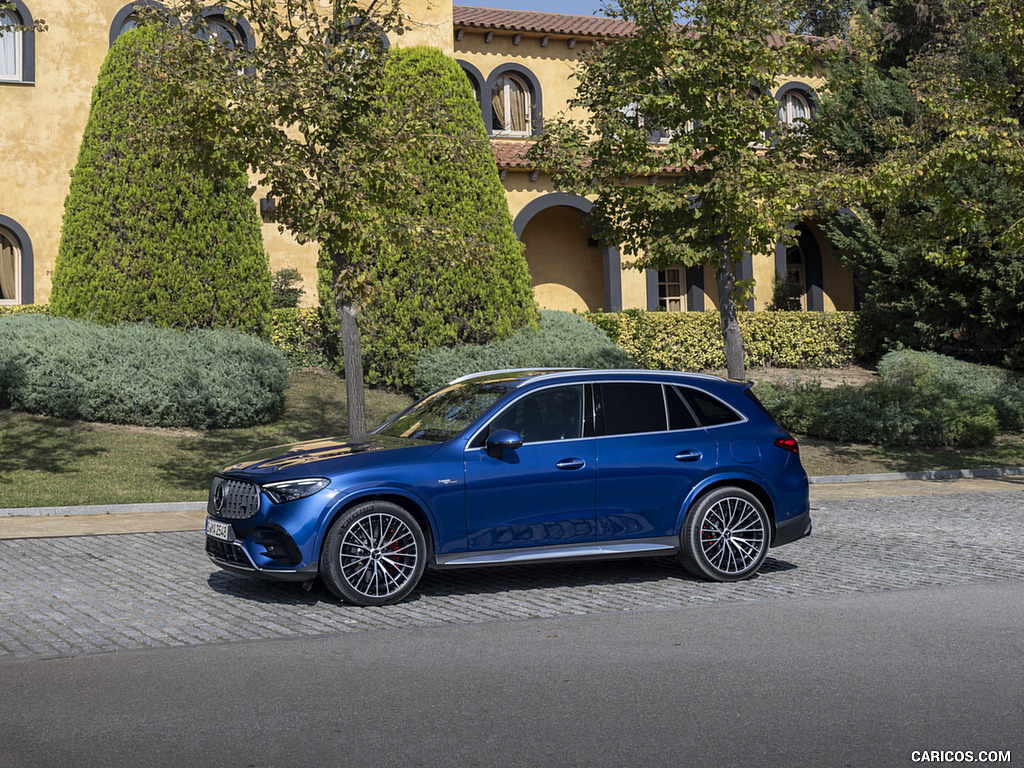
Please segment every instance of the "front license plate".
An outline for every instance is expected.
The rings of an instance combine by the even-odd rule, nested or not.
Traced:
[[[230,524],[223,523],[218,521],[206,518],[206,534],[212,537],[225,541],[234,541],[234,536]]]

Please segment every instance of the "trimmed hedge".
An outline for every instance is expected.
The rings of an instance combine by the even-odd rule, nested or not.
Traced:
[[[148,60],[159,51],[162,33],[155,27],[141,27],[121,35],[109,51],[94,88],[89,115],[66,201],[50,301],[53,315],[104,323],[139,322],[182,329],[227,327],[264,336],[271,303],[270,276],[258,210],[249,190],[249,178],[244,167],[196,160],[202,153],[189,142],[169,140],[160,130],[175,127],[166,102],[171,98],[169,85],[154,75]]]
[[[999,431],[1020,429],[1024,423],[1024,381],[997,369],[967,363],[932,353],[900,351],[885,356],[879,363],[880,380],[865,387],[844,386],[829,390],[816,383],[787,386],[760,382],[756,392],[762,402],[781,424],[794,432],[842,442],[859,442],[890,446],[976,446],[989,444]]]
[[[60,418],[149,426],[208,428],[244,427],[268,422],[280,415],[288,373],[283,353],[254,337],[224,329],[181,332],[144,325],[127,324],[110,327],[31,312],[0,316],[0,406]]]
[[[45,304],[31,305],[10,305],[0,306],[0,317],[18,314],[50,314],[49,305]]]
[[[740,312],[739,320],[745,345],[747,367],[840,367],[858,359],[858,314],[851,312],[776,312]],[[692,371],[722,368],[725,364],[719,312],[715,311],[670,313],[627,310],[620,313],[590,313],[584,316],[606,332],[608,336],[633,357],[639,366],[650,369]]]
[[[521,328],[537,325],[536,310],[527,263],[515,231],[489,139],[481,117],[480,104],[459,64],[436,48],[418,46],[391,48],[381,95],[429,127],[430,139],[404,144],[401,161],[418,180],[415,189],[396,190],[385,221],[408,221],[408,231],[434,232],[430,237],[403,235],[394,246],[377,251],[367,265],[367,284],[373,290],[362,302],[359,319],[366,385],[406,390],[413,386],[415,362],[421,350],[448,345],[485,343],[507,338]],[[333,328],[337,328],[329,277],[332,269],[321,260],[320,301]]]
[[[515,368],[630,368],[637,367],[629,355],[610,341],[601,330],[586,321],[583,317],[569,313],[545,310],[541,312],[540,329],[525,329],[502,341],[484,345],[471,345],[431,350],[420,353],[416,366],[415,389],[417,396],[423,396],[461,376],[481,371]]]

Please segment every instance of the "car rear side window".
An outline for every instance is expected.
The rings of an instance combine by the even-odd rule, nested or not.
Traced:
[[[607,382],[594,385],[598,395],[598,418],[599,428],[603,424],[601,432],[606,435],[631,434],[666,430],[667,424],[666,408],[661,384],[633,382]]]
[[[685,398],[704,427],[717,426],[742,421],[743,417],[730,407],[720,400],[706,393],[684,386],[681,390]]]
[[[665,391],[670,430],[681,430],[697,428],[698,424],[691,409],[686,404],[682,393],[677,387],[666,386]]]

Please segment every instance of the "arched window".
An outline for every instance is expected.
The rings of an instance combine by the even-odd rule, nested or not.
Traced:
[[[788,90],[779,97],[778,117],[781,123],[790,126],[794,126],[809,119],[811,115],[810,103],[806,95],[797,90]]]
[[[532,134],[533,120],[533,95],[529,84],[520,76],[506,72],[495,80],[491,94],[492,118],[492,131],[499,134],[517,136],[527,136]]]
[[[470,69],[465,63],[459,62],[463,70],[466,75],[472,89],[474,99],[479,102],[480,98],[480,92],[481,88],[479,75],[475,71]]]
[[[210,7],[203,11],[202,16],[207,27],[201,31],[199,37],[204,40],[215,39],[230,49],[239,48],[251,49],[255,43],[249,24],[240,18],[235,21],[230,21],[219,7]],[[110,46],[122,34],[138,26],[136,7],[141,6],[165,9],[164,5],[156,0],[136,0],[122,8],[115,16],[111,25],[109,40]]]
[[[232,20],[227,18],[221,8],[214,7],[204,10],[202,15],[207,29],[201,32],[199,36],[204,40],[216,39],[220,44],[230,49],[242,49],[251,50],[255,43],[250,27],[244,19],[240,18]]]
[[[214,13],[205,17],[207,29],[200,33],[201,39],[206,40],[214,39],[229,49],[245,48],[245,37],[242,30],[236,25],[229,21],[221,14]]]
[[[0,305],[10,305],[21,304],[22,264],[22,255],[19,240],[7,229],[0,226]]]
[[[34,32],[17,30],[10,28],[17,26],[29,26],[33,24],[33,20],[26,6],[19,0],[14,0],[14,9],[0,10],[0,83],[32,83],[34,79]]]

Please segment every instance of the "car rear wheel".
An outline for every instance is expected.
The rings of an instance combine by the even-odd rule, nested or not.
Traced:
[[[768,515],[762,503],[752,494],[740,488],[724,487],[712,491],[699,498],[685,518],[681,535],[680,559],[687,570],[698,577],[719,581],[736,581],[749,577],[759,569],[767,554],[771,533]]]
[[[325,539],[321,561],[321,576],[327,586],[335,595],[352,604],[364,606],[380,606],[400,602],[415,588],[423,573],[426,559],[425,536],[412,515],[395,503],[380,501],[370,501],[358,505],[342,514],[329,530]]]

